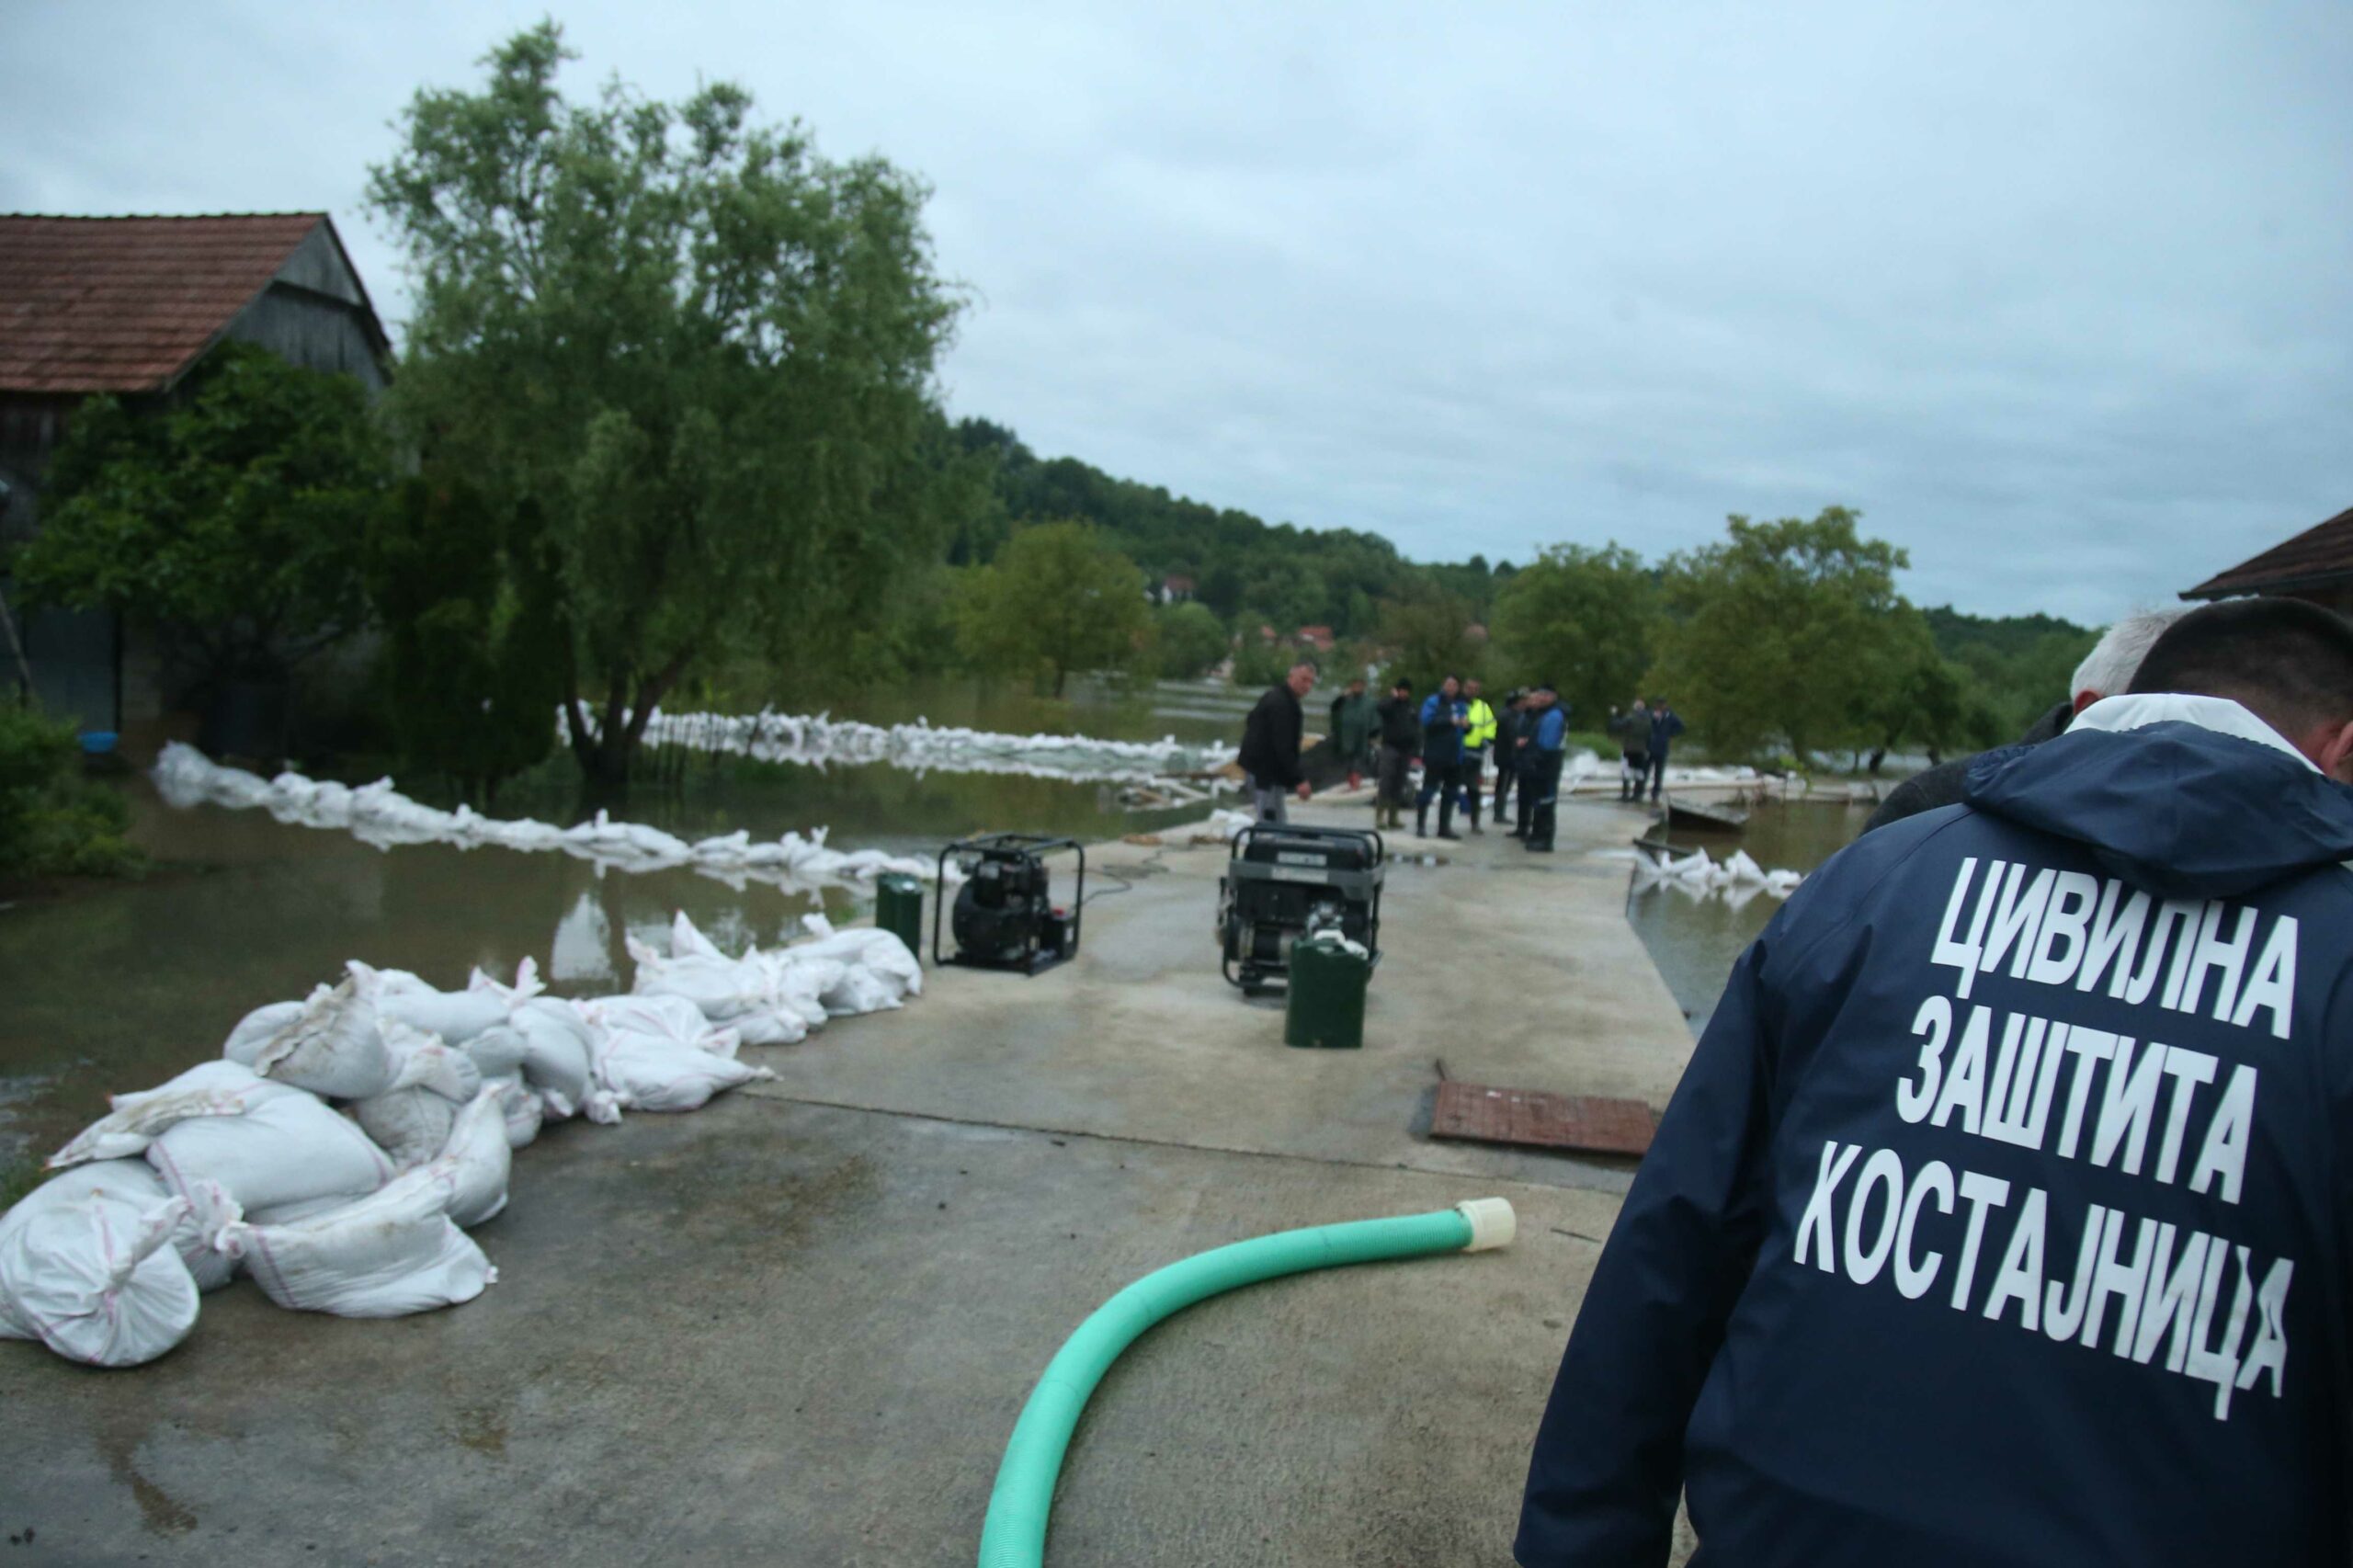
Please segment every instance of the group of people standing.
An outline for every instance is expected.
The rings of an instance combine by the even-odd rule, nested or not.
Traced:
[[[1480,681],[1448,676],[1437,690],[1416,701],[1411,681],[1398,679],[1386,698],[1375,702],[1362,679],[1353,680],[1331,705],[1332,736],[1347,765],[1352,787],[1370,763],[1378,786],[1376,825],[1400,831],[1408,795],[1413,795],[1416,836],[1428,837],[1430,807],[1438,805],[1438,838],[1459,841],[1453,821],[1459,810],[1472,834],[1481,834],[1490,756],[1496,774],[1492,815],[1500,824],[1516,780],[1521,796],[1515,826],[1506,833],[1533,851],[1551,852],[1568,713],[1550,686],[1509,693],[1500,711],[1484,699]],[[1410,768],[1417,756],[1423,768],[1419,790],[1413,790]]]
[[[1428,837],[1430,807],[1438,806],[1438,838],[1459,841],[1453,821],[1460,811],[1472,834],[1479,835],[1490,757],[1494,767],[1493,819],[1501,824],[1516,787],[1519,800],[1510,835],[1534,852],[1552,852],[1569,710],[1550,684],[1512,690],[1499,710],[1483,699],[1481,681],[1449,676],[1417,702],[1410,680],[1397,679],[1386,698],[1375,700],[1362,677],[1352,679],[1330,705],[1330,736],[1354,789],[1370,769],[1377,781],[1376,826],[1399,831],[1409,794],[1415,812],[1415,837]],[[1301,757],[1303,725],[1302,700],[1315,686],[1317,669],[1302,661],[1261,698],[1247,718],[1238,762],[1247,776],[1255,814],[1260,822],[1283,822],[1290,795],[1305,801],[1310,791]],[[1620,800],[1659,799],[1668,751],[1685,723],[1663,699],[1636,699],[1629,710],[1613,710],[1608,727],[1623,746]],[[1411,783],[1415,759],[1423,765],[1418,790]]]
[[[1620,801],[1641,801],[1647,787],[1649,800],[1654,803],[1660,801],[1668,754],[1673,740],[1683,733],[1686,724],[1662,697],[1646,701],[1638,696],[1625,710],[1613,706],[1606,726],[1608,733],[1619,740],[1621,749]]]

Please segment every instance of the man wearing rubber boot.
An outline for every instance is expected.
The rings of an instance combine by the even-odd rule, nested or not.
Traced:
[[[1525,733],[1523,725],[1527,696],[1526,690],[1516,688],[1507,694],[1506,703],[1498,717],[1498,727],[1494,747],[1497,777],[1491,817],[1500,824],[1504,822],[1512,788],[1518,777],[1519,759],[1518,741]],[[1506,835],[1520,836],[1516,826]]]
[[[1535,720],[1526,755],[1533,760],[1522,782],[1526,828],[1523,847],[1537,853],[1553,852],[1558,790],[1564,759],[1566,713],[1552,686],[1541,686],[1535,691]]]
[[[1498,732],[1495,710],[1483,699],[1481,683],[1473,677],[1463,683],[1465,729],[1463,733],[1463,754],[1459,774],[1463,806],[1472,834],[1482,835],[1481,808],[1483,801],[1483,763]]]
[[[2195,609],[2156,641],[2125,694],[2093,703],[2053,740],[1985,754],[1969,769],[1961,801],[1870,832],[1806,879],[1739,961],[1659,1125],[1590,1279],[1535,1447],[1515,1552],[1526,1568],[1666,1562],[1679,1493],[1711,1568],[2004,1565],[2344,1564],[2353,1542],[2344,1482],[2353,1414],[2353,621],[2296,599],[2244,597]]]
[[[1451,826],[1466,719],[1456,676],[1444,677],[1439,689],[1424,701],[1420,715],[1424,778],[1416,804],[1416,837],[1427,837],[1428,809],[1434,797],[1439,804],[1439,839],[1459,840]]]

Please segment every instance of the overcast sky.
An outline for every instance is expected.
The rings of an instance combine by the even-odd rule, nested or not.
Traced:
[[[1652,555],[1709,540],[1729,511],[1779,517],[1845,502],[1911,552],[1910,597],[1989,614],[2040,609],[2094,621],[2185,587],[2353,502],[2353,5],[2177,5],[1206,6],[578,2],[556,9],[577,50],[575,92],[615,72],[664,97],[713,76],[743,82],[769,117],[801,116],[835,156],[878,152],[928,178],[939,261],[974,297],[941,379],[949,409],[1012,426],[1031,447],[1278,520],[1379,530],[1415,559],[1526,558],[1547,542],[1620,540]],[[366,166],[392,151],[390,121],[419,84],[466,85],[485,48],[547,8],[476,1],[391,5],[0,3],[0,210],[86,213],[327,209],[394,329],[406,303],[394,257],[359,203]]]

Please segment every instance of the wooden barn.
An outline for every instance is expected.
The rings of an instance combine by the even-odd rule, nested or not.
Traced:
[[[305,368],[352,374],[375,392],[388,384],[392,360],[389,341],[331,219],[323,213],[92,218],[0,215],[0,543],[28,540],[40,528],[41,482],[49,459],[76,406],[94,394],[166,403],[215,346],[230,339],[259,345]],[[74,719],[85,731],[142,732],[160,722],[168,698],[158,662],[110,614],[49,609],[17,617],[36,692],[47,711]],[[15,661],[0,647],[0,682],[22,684]],[[0,575],[0,597],[15,608],[13,586]]]

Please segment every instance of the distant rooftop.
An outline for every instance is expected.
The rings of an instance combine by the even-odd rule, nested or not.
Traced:
[[[65,394],[149,392],[167,387],[195,363],[275,277],[315,228],[331,222],[324,212],[188,216],[68,217],[0,214],[0,392]]]
[[[2244,594],[2290,592],[2353,582],[2353,507],[2348,509],[2181,593],[2184,599],[2211,599]]]

